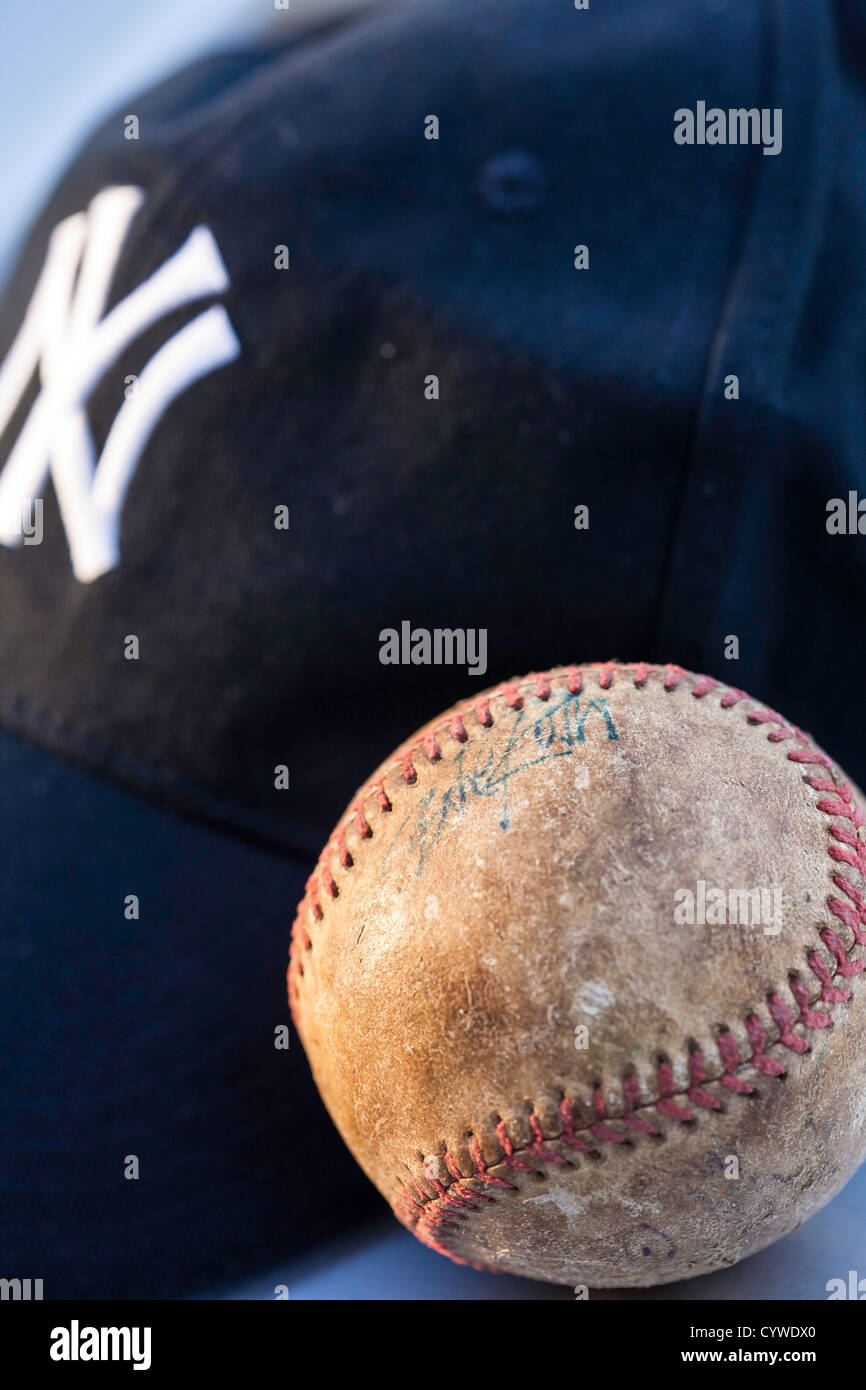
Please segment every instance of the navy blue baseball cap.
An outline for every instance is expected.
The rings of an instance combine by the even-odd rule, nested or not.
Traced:
[[[0,921],[0,1248],[3,1276],[43,1278],[46,1297],[169,1296],[197,1292],[294,1256],[382,1209],[326,1119],[296,1038],[281,1048],[290,919],[319,846],[363,777],[415,727],[479,684],[465,668],[382,664],[379,633],[402,626],[487,629],[486,685],[525,670],[609,656],[681,663],[745,686],[832,745],[862,783],[866,741],[855,716],[863,659],[857,640],[866,574],[862,538],[827,530],[828,502],[863,490],[866,348],[866,5],[815,0],[631,0],[579,9],[560,0],[406,0],[294,41],[199,63],[105,121],[64,177],[29,235],[0,307]],[[780,145],[675,140],[677,111],[781,111]]]

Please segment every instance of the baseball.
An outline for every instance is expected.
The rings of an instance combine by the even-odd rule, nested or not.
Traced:
[[[537,674],[493,688],[431,722],[382,765],[342,817],[311,878],[294,925],[288,979],[292,1011],[322,1097],[348,1146],[404,1224],[425,1244],[458,1262],[586,1287],[651,1285],[698,1275],[736,1262],[797,1227],[840,1189],[866,1151],[866,981],[866,846],[862,794],[804,732],[741,691],[673,666],[607,663]]]

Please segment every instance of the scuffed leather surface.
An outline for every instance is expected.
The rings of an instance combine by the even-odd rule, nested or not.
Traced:
[[[365,787],[342,823],[345,866],[332,842],[298,915],[292,985],[297,1022],[324,1102],[361,1165],[409,1225],[455,1258],[560,1282],[635,1286],[677,1279],[731,1263],[793,1228],[834,1193],[861,1159],[866,1145],[866,1098],[862,1082],[866,1018],[860,977],[832,981],[852,990],[849,1002],[815,1006],[835,1019],[832,1028],[793,1030],[813,1045],[802,1057],[780,1043],[767,998],[775,992],[798,1017],[790,977],[802,979],[813,1005],[822,987],[807,958],[817,949],[832,970],[836,963],[818,934],[829,925],[856,958],[853,934],[827,908],[838,866],[828,855],[831,826],[850,824],[816,809],[823,796],[804,779],[843,775],[789,760],[797,739],[772,740],[777,724],[749,722],[765,708],[748,698],[724,709],[725,686],[695,698],[700,678],[685,675],[672,690],[657,667],[639,689],[632,669],[615,667],[607,690],[605,668],[584,669],[581,693],[570,695],[566,671],[552,673],[549,697],[539,699],[535,677],[520,683],[521,710],[501,688],[488,693],[492,727],[483,727],[471,706],[463,708],[464,743],[439,718],[409,742],[419,750],[384,763],[373,780],[390,802]],[[781,888],[784,919],[775,936],[756,925],[676,925],[675,893],[700,881],[723,888]],[[749,1097],[726,1091],[717,1038],[730,1029],[742,1060],[736,1075],[756,1087]],[[785,1064],[784,1080],[752,1067],[746,1019],[760,1020],[771,1057]],[[640,1083],[641,1110],[658,1136],[629,1132],[622,1122],[628,1073]],[[660,1062],[670,1063],[678,1103],[695,1117],[687,1124],[658,1111]],[[698,1047],[704,1062],[703,1093],[721,1103],[720,1112],[689,1102],[689,1056]],[[589,1156],[562,1142],[562,1100],[569,1102],[575,1132],[598,1151]],[[601,1095],[609,1131],[629,1136],[628,1144],[593,1137]],[[488,1175],[511,1184],[508,1189],[474,1177],[480,1152]],[[589,1026],[589,1047],[575,1049],[575,1026]],[[515,1154],[503,1163],[502,1121]],[[723,1176],[730,1156],[739,1160],[739,1179]]]

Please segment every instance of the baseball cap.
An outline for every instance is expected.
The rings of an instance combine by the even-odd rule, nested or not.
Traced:
[[[0,309],[0,754],[3,767],[2,973],[5,1136],[0,1149],[0,1236],[8,1273],[44,1277],[46,1297],[178,1295],[290,1257],[381,1209],[329,1126],[296,1041],[277,1049],[290,921],[315,853],[355,787],[408,732],[483,680],[613,653],[722,673],[726,637],[738,637],[737,680],[824,737],[849,728],[844,758],[856,776],[866,745],[850,715],[862,659],[855,644],[864,561],[855,541],[826,531],[826,500],[856,488],[863,423],[864,287],[863,9],[823,3],[668,0],[579,10],[555,0],[407,0],[291,42],[199,63],[104,122],[65,175],[31,232]],[[784,111],[783,148],[676,143],[673,115],[698,103]],[[381,633],[485,630],[486,663],[383,662]]]

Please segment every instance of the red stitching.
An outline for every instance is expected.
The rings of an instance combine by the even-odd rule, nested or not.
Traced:
[[[331,898],[336,898],[338,895],[338,889],[335,881],[327,865],[323,865],[320,870],[320,880]]]
[[[508,1182],[504,1179],[492,1175],[487,1172],[487,1165],[484,1160],[478,1139],[474,1136],[469,1143],[469,1152],[474,1166],[473,1177],[491,1185],[511,1190],[515,1190],[515,1185]]]
[[[731,707],[738,703],[742,700],[750,698],[747,693],[734,688],[729,688],[721,700],[721,707],[726,709]]]
[[[332,838],[342,866],[347,868],[352,867],[354,862],[350,853],[345,844],[345,831],[342,827],[335,832]]]
[[[607,1115],[607,1106],[601,1087],[596,1085],[593,1090],[592,1105],[596,1119],[589,1127],[589,1131],[596,1138],[604,1142],[622,1143],[627,1142],[628,1136],[612,1128],[606,1123]]]
[[[720,1102],[703,1089],[703,1083],[705,1079],[705,1072],[703,1054],[699,1048],[695,1047],[690,1051],[689,1062],[689,1071],[691,1084],[687,1093],[692,1103],[700,1107],[718,1110],[722,1109]]]
[[[768,1009],[779,1034],[771,1045],[761,1020],[753,1013],[744,1020],[750,1053],[743,1059],[731,1029],[720,1029],[716,1044],[723,1071],[708,1081],[703,1051],[694,1045],[688,1059],[689,1083],[684,1094],[694,1107],[721,1110],[721,1104],[705,1087],[715,1082],[736,1095],[754,1095],[755,1087],[737,1074],[749,1065],[768,1078],[784,1077],[785,1067],[766,1051],[774,1044],[801,1055],[809,1051],[809,1041],[795,1030],[823,1030],[832,1024],[831,1016],[813,1007],[802,979],[792,975],[789,986],[797,1013],[775,991],[768,996]],[[469,1173],[462,1173],[455,1156],[446,1150],[442,1159],[452,1181],[428,1178],[435,1196],[426,1191],[413,1175],[414,1196],[404,1187],[395,1204],[395,1212],[423,1242],[457,1260],[443,1241],[457,1224],[448,1217],[455,1210],[473,1210],[490,1195],[465,1185],[469,1182],[512,1190],[515,1185],[491,1173],[476,1136],[468,1142]],[[637,1077],[628,1073],[622,1080],[624,1111],[619,1120],[627,1132],[612,1127],[601,1085],[592,1088],[592,1119],[581,1132],[599,1143],[627,1144],[629,1130],[654,1137],[661,1133],[638,1111],[652,1109],[677,1123],[692,1123],[694,1114],[678,1101],[671,1063],[660,1058],[656,1072],[655,1098],[643,1099]],[[590,1157],[599,1151],[576,1130],[574,1103],[564,1096],[559,1107],[561,1132],[545,1137],[537,1114],[529,1115],[530,1142],[517,1147],[501,1118],[494,1126],[500,1153],[493,1166],[533,1172],[539,1164],[569,1162],[551,1143]],[[806,785],[822,795],[815,808],[830,819],[828,855],[834,863],[851,867],[866,880],[866,841],[857,834],[866,822],[848,783],[816,775],[803,777]],[[334,850],[344,870],[355,863],[345,844],[345,825],[338,828],[322,852],[316,871],[311,875],[293,927],[288,978],[290,1004],[296,1013],[298,981],[303,975],[302,953],[313,948],[301,914],[308,909],[317,921],[324,917],[319,894],[335,897],[340,889],[324,857]],[[819,934],[832,959],[828,961],[815,949],[806,960],[821,989],[815,1002],[830,1005],[848,1002],[852,991],[833,982],[854,977],[866,970],[866,960],[850,959],[841,937],[828,925]],[[664,689],[673,692],[688,674],[680,666],[621,665],[609,661],[587,671],[569,667],[565,673],[569,694],[581,693],[587,676],[594,674],[600,689],[610,689],[615,675],[631,675],[635,688],[643,688],[652,673],[663,675]],[[769,725],[768,741],[805,743],[785,754],[792,763],[832,770],[830,757],[808,746],[808,735],[772,710],[750,710],[746,717],[753,726]],[[866,897],[840,870],[831,881],[842,897],[828,897],[827,908],[851,932],[854,946],[866,946]],[[446,732],[461,745],[469,738],[462,715],[455,714],[396,757],[407,783],[417,779],[413,758],[422,749],[435,762],[443,755],[436,735]],[[489,702],[498,695],[515,711],[524,707],[519,685],[510,681],[466,707],[483,730],[494,726]],[[351,806],[348,819],[363,840],[374,833],[361,804]],[[526,678],[540,700],[550,698],[552,672]],[[720,707],[729,709],[750,697],[743,691],[728,687],[721,696]],[[690,692],[699,699],[720,688],[716,680],[700,676]],[[369,789],[383,814],[392,808],[382,783],[373,783]]]
[[[503,1161],[514,1167],[524,1171],[532,1171],[531,1165],[525,1164],[515,1158],[515,1148],[509,1135],[504,1121],[499,1121],[496,1127],[496,1133],[503,1151]]]
[[[560,1114],[563,1125],[562,1133],[558,1137],[558,1142],[564,1143],[578,1151],[585,1154],[595,1154],[596,1150],[575,1132],[573,1110],[570,1102],[565,1096],[560,1104]]]
[[[529,1118],[530,1128],[533,1137],[533,1141],[527,1150],[540,1161],[556,1164],[563,1164],[567,1162],[564,1156],[547,1149],[539,1118],[533,1113]]]
[[[623,1079],[623,1092],[625,1103],[624,1121],[628,1127],[642,1133],[654,1135],[661,1133],[653,1127],[650,1122],[634,1113],[642,1106],[639,1082],[634,1074],[627,1074]]]
[[[737,1094],[754,1094],[754,1087],[734,1074],[741,1066],[738,1046],[732,1033],[727,1029],[722,1029],[717,1039],[717,1045],[724,1068],[724,1073],[719,1079],[721,1084]]]
[[[659,1096],[656,1106],[659,1112],[672,1119],[685,1123],[693,1120],[692,1113],[676,1103],[672,1098],[676,1093],[671,1064],[665,1060],[658,1064],[657,1077]]]
[[[820,935],[836,958],[837,966],[835,973],[845,977],[850,977],[860,973],[866,966],[866,961],[848,961],[844,945],[830,927],[823,929]]]
[[[376,800],[381,810],[387,812],[391,812],[392,806],[382,783],[372,783],[369,790]]]
[[[505,701],[513,710],[518,711],[522,709],[524,704],[523,697],[517,685],[513,683],[508,683],[501,688],[501,694]]]
[[[428,732],[422,740],[424,748],[432,762],[436,762],[440,760],[442,756],[440,748],[436,741],[434,734]]]
[[[315,875],[308,878],[305,887],[305,893],[315,917],[319,919],[324,916],[318,899],[318,881]]]

